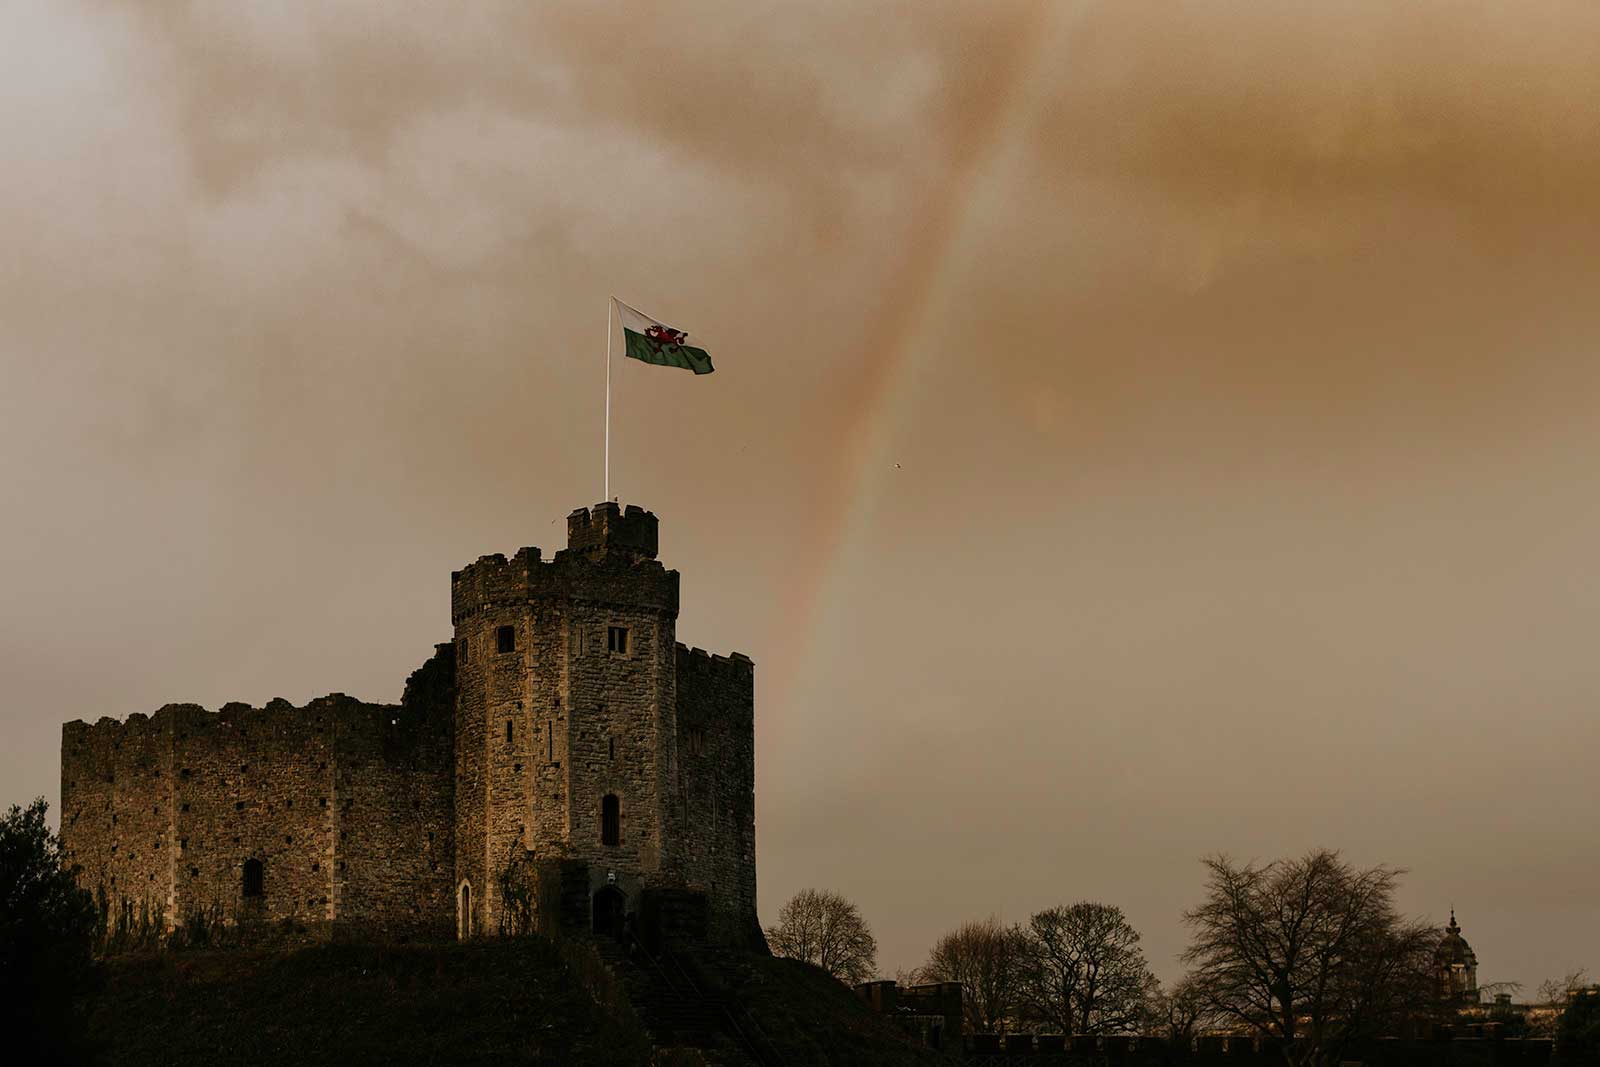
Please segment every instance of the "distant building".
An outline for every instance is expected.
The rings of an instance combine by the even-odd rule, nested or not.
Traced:
[[[960,1052],[963,1046],[963,984],[948,982],[901,986],[894,980],[881,980],[856,985],[856,991],[872,1010],[894,1021],[903,1030],[931,1048]]]
[[[1435,951],[1434,964],[1436,981],[1441,1002],[1460,1005],[1474,1005],[1479,1002],[1476,955],[1463,937],[1452,907],[1449,923]]]

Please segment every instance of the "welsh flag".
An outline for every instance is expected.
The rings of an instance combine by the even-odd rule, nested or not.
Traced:
[[[690,369],[696,374],[710,374],[715,369],[707,352],[693,343],[686,332],[672,328],[641,313],[620,301],[615,301],[624,331],[626,356],[646,363]]]

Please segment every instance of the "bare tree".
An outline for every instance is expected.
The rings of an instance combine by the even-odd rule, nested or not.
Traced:
[[[1019,999],[1030,1023],[1059,1033],[1108,1034],[1137,1031],[1144,1016],[1144,1001],[1157,985],[1139,946],[1139,936],[1118,907],[1092,902],[1080,902],[1064,907],[1055,907],[1035,914],[1023,930],[1025,950],[1021,964]]]
[[[1562,1015],[1569,1001],[1569,991],[1585,988],[1589,980],[1586,970],[1580,969],[1569,973],[1563,978],[1549,979],[1539,984],[1534,1012],[1530,1013],[1530,1032],[1537,1036],[1554,1038]]]
[[[1286,1061],[1295,1067],[1337,1062],[1353,1040],[1401,1031],[1408,1023],[1431,1012],[1435,1001],[1430,959],[1438,937],[1432,926],[1400,917],[1391,902],[1400,871],[1380,866],[1360,871],[1343,862],[1335,851],[1315,851],[1300,859],[1237,866],[1223,856],[1205,860],[1210,876],[1206,901],[1183,917],[1195,936],[1183,959],[1194,967],[1191,977],[1206,1004],[1219,1018],[1278,1042]]]
[[[780,909],[777,923],[766,931],[767,940],[774,954],[815,964],[846,984],[855,985],[873,978],[876,965],[876,940],[856,906],[837,893],[825,890],[806,889],[801,891]]]
[[[1165,1039],[1180,1047],[1187,1047],[1210,1016],[1210,1010],[1204,997],[1191,978],[1186,976],[1168,989],[1154,988],[1146,999],[1144,1026],[1145,1032]]]
[[[1021,963],[1026,950],[1024,936],[1016,926],[1006,927],[995,916],[984,920],[966,923],[942,937],[935,943],[927,963],[920,971],[923,980],[931,982],[960,982],[963,986],[963,1014],[968,1031],[984,1033],[1002,1032],[1015,1022]]]

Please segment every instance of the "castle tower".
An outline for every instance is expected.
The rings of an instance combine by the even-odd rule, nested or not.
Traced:
[[[689,886],[729,900],[748,895],[753,916],[753,753],[749,661],[691,654],[675,642],[679,576],[657,562],[657,517],[637,507],[605,503],[569,515],[567,548],[546,561],[537,548],[480,558],[451,579],[457,662],[455,834],[457,927],[462,936],[496,931],[500,917],[499,878],[508,865],[525,858],[583,861],[594,909],[636,908],[640,891],[651,886]],[[732,699],[736,714],[726,715],[727,686],[695,684],[705,695],[692,710],[693,736],[682,739],[699,757],[707,747],[706,723],[746,742],[734,763],[680,772],[680,661],[714,666],[720,683],[732,670],[744,682]],[[720,811],[721,824],[690,830],[691,796]],[[715,858],[749,865],[747,880],[740,870],[717,872]]]

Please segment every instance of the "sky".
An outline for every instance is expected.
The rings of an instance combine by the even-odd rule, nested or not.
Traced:
[[[619,360],[612,393],[611,494],[660,516],[663,561],[683,574],[679,640],[756,660],[758,880],[763,919],[808,885],[853,899],[878,935],[883,974],[919,965],[937,936],[962,922],[1092,898],[1124,908],[1159,976],[1175,978],[1208,853],[1262,861],[1331,846],[1355,864],[1405,867],[1399,905],[1442,924],[1453,905],[1487,981],[1538,982],[1600,961],[1600,568],[1600,182],[1600,7],[1590,4],[1184,2],[807,4],[118,4],[17,1],[0,45],[0,539],[1,803],[57,798],[61,722],[152,711],[167,702],[302,701],[332,691],[388,701],[449,630],[449,572],[484,553],[562,547],[566,513],[601,499],[607,295],[701,337],[718,365],[708,378]]]

